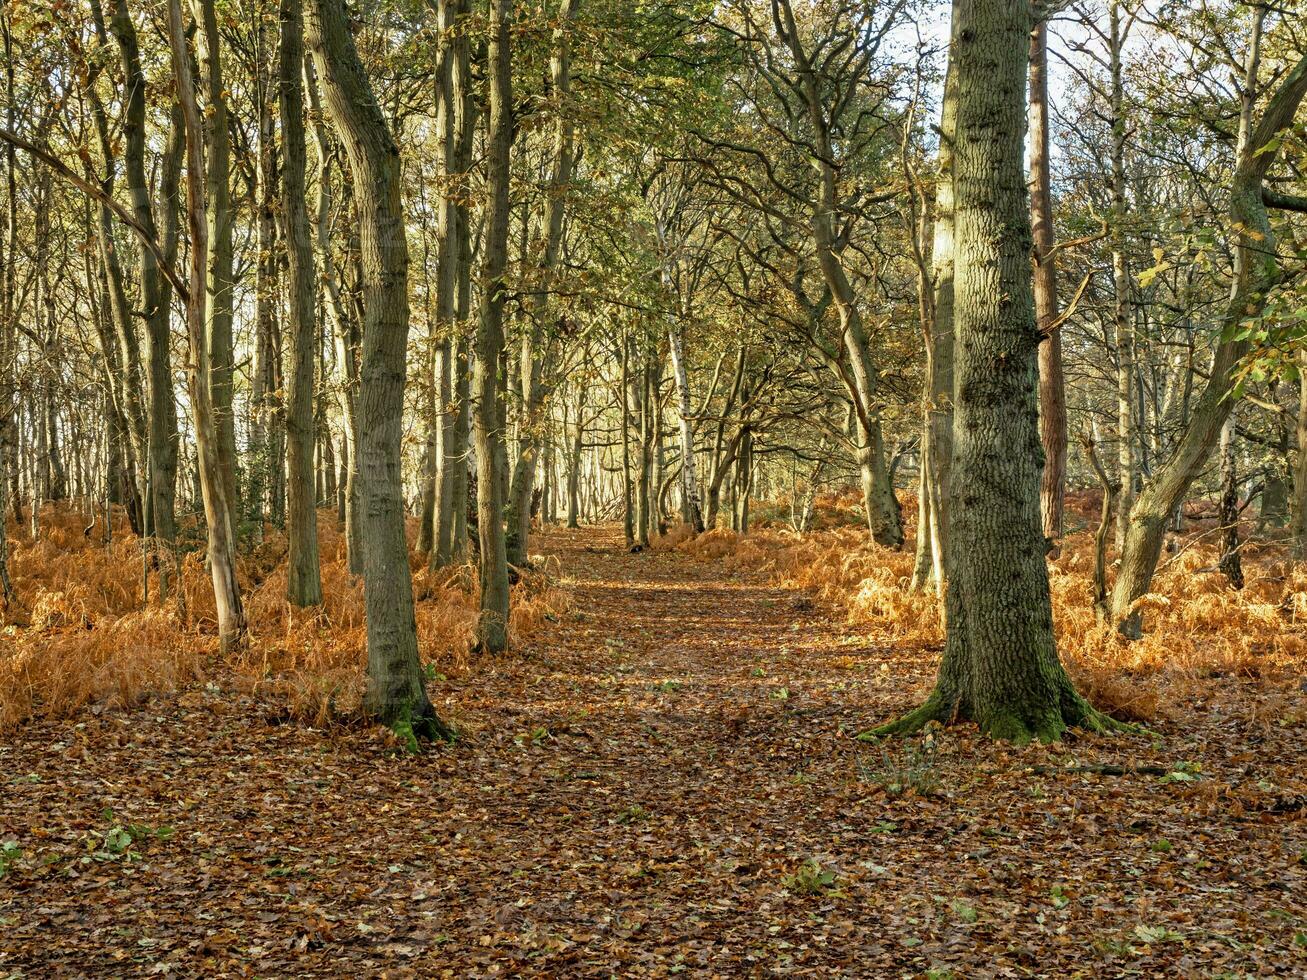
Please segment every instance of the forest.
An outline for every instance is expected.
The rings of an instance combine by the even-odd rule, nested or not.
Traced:
[[[732,977],[1305,977],[1307,972],[1307,21],[1298,0],[0,0],[0,977]]]

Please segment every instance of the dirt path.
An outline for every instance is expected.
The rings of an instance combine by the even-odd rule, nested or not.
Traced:
[[[1245,759],[1216,721],[1157,739],[1009,752],[955,731],[888,749],[853,737],[920,695],[934,671],[929,659],[873,650],[799,595],[673,552],[627,556],[611,531],[552,532],[543,547],[560,558],[573,610],[536,644],[432,686],[440,707],[466,734],[463,743],[418,757],[401,756],[376,731],[327,734],[267,722],[263,705],[212,687],[71,723],[34,725],[0,748],[0,841],[18,841],[0,885],[0,976],[728,976],[785,974],[866,977],[1301,975],[1306,965],[1302,809],[1256,810],[1241,794],[1251,779],[1290,779],[1302,760],[1302,729],[1239,731],[1257,751]],[[1030,776],[1029,767],[1069,762],[1201,763],[1195,777]]]

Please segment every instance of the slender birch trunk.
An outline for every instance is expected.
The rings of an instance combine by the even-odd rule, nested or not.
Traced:
[[[1067,412],[1061,329],[1056,323],[1059,312],[1052,203],[1049,139],[1050,130],[1047,73],[1047,21],[1040,17],[1031,33],[1029,79],[1030,105],[1029,126],[1031,206],[1034,263],[1034,300],[1037,323],[1043,340],[1039,348],[1039,376],[1040,432],[1044,453],[1044,467],[1041,482],[1041,510],[1044,536],[1054,549],[1064,533],[1064,505],[1067,458]]]
[[[222,449],[214,403],[214,373],[210,358],[211,345],[208,290],[203,288],[208,271],[209,233],[214,218],[206,209],[205,133],[193,78],[179,0],[169,0],[169,32],[172,66],[185,127],[187,215],[190,233],[190,291],[186,302],[189,351],[188,380],[194,418],[197,461],[208,535],[208,559],[214,590],[220,645],[225,653],[243,641],[246,625],[235,567],[235,533],[222,462]]]

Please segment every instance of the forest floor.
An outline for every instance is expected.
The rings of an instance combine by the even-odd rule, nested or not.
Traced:
[[[266,703],[210,679],[132,709],[108,709],[67,721],[34,721],[0,741],[0,976],[386,977],[761,975],[880,977],[1254,977],[1307,975],[1307,696],[1299,686],[1258,711],[1259,690],[1227,677],[1146,735],[1015,749],[986,743],[965,727],[889,744],[860,742],[856,735],[916,703],[934,677],[930,653],[879,648],[806,595],[671,549],[626,555],[618,531],[550,531],[538,547],[558,557],[571,610],[524,648],[432,683],[433,698],[463,739],[414,757],[379,729],[318,730],[280,723]]]

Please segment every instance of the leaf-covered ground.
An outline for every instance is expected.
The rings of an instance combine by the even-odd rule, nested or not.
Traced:
[[[139,708],[29,725],[0,743],[0,976],[700,976],[787,975],[874,977],[1254,977],[1307,975],[1307,692],[1219,678],[1153,735],[1015,750],[989,744],[962,728],[884,746],[855,737],[920,698],[934,674],[930,658],[875,647],[802,595],[670,550],[627,556],[611,531],[551,532],[542,549],[559,556],[573,610],[532,646],[431,685],[439,707],[465,734],[460,744],[409,757],[377,729],[320,732],[278,722],[268,704],[224,691],[222,677]]]

